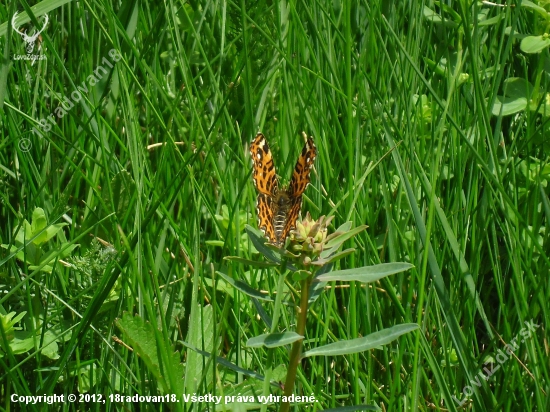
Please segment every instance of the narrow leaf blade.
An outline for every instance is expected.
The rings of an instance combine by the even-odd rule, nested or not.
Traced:
[[[304,353],[302,357],[321,356],[333,356],[357,353],[372,349],[389,343],[406,333],[410,332],[419,328],[417,324],[410,324],[397,325],[371,334],[367,336],[350,340],[341,341],[318,347]]]
[[[253,288],[249,285],[242,281],[234,279],[219,271],[216,271],[224,280],[230,284],[235,288],[245,294],[260,300],[269,301],[273,301],[270,297]]]
[[[294,332],[286,332],[284,333],[268,334],[264,334],[251,338],[247,341],[246,346],[256,348],[264,346],[268,348],[273,348],[287,345],[299,340],[302,340],[304,337]]]
[[[393,263],[388,263],[345,270],[335,271],[315,277],[315,281],[319,282],[334,281],[357,281],[367,283],[373,282],[390,275],[408,270],[415,266],[411,264],[403,262],[391,262]]]

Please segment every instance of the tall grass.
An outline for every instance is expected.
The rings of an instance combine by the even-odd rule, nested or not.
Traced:
[[[270,303],[249,298],[220,278],[220,272],[274,295],[281,287],[288,307],[276,326],[281,331],[295,329],[296,286],[289,276],[283,288],[271,274],[223,258],[230,255],[260,260],[243,228],[257,223],[248,144],[259,129],[267,136],[282,180],[287,181],[303,143],[301,131],[313,136],[319,153],[302,209],[316,216],[334,215],[334,228],[349,220],[369,228],[348,245],[357,251],[337,264],[344,269],[385,262],[410,261],[416,268],[372,284],[331,285],[312,307],[303,348],[359,337],[397,324],[415,322],[421,329],[381,348],[349,356],[307,358],[298,370],[296,394],[313,394],[318,402],[295,406],[296,410],[318,410],[360,404],[377,405],[383,410],[548,410],[549,247],[548,149],[546,104],[549,50],[527,54],[519,45],[524,35],[543,35],[548,18],[544,9],[525,4],[385,2],[172,2],[44,1],[34,5],[24,0],[0,5],[0,107],[0,262],[0,401],[2,410],[18,410],[11,396],[101,394],[107,402],[55,405],[68,410],[116,410],[122,405],[108,395],[177,395],[180,403],[124,403],[129,410],[214,410],[214,405],[187,400],[182,394],[251,395],[261,393],[266,364],[273,365],[271,391],[280,395],[289,355],[286,348],[270,351],[245,347],[249,338],[269,331],[274,309]],[[50,16],[39,47],[46,59],[33,62],[14,58],[27,53],[21,36],[8,23],[18,10],[17,23],[29,33]],[[513,77],[534,85],[529,103],[513,114],[497,110]],[[60,100],[79,90],[81,97],[59,117]],[[224,410],[243,410],[253,404],[235,403]],[[29,410],[40,410],[43,404],[28,405]]]

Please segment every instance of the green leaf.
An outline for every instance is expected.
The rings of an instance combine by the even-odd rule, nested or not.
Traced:
[[[27,241],[32,237],[32,230],[31,226],[27,220],[25,219],[22,225],[19,229],[15,236],[16,242],[23,244]],[[17,230],[17,227],[14,229]]]
[[[92,382],[97,383],[97,373],[95,365],[92,363],[79,367],[76,373],[78,380],[78,389],[80,393],[85,393],[90,391]]]
[[[44,340],[41,352],[43,355],[52,360],[55,360],[59,358],[59,347],[57,343],[59,337],[55,333],[49,330],[44,333]]]
[[[298,282],[307,278],[313,274],[309,271],[305,270],[298,270],[292,274],[292,277],[293,281]]]
[[[546,117],[550,116],[550,94],[546,93],[541,96],[541,103],[533,101],[530,105],[530,109],[533,110],[537,110],[538,113]]]
[[[273,262],[279,264],[281,260],[279,256],[271,249],[265,245],[266,240],[261,231],[257,230],[250,225],[246,225],[245,229],[249,236],[251,241],[256,249],[265,257]]]
[[[187,337],[189,343],[194,346],[203,349],[207,352],[212,352],[214,336],[213,332],[214,322],[213,306],[209,305],[204,306],[196,303],[191,305],[191,309],[189,329]],[[188,351],[184,374],[184,390],[188,393],[196,391],[201,381],[212,382],[212,368],[205,369],[206,365],[200,355],[192,351]]]
[[[177,351],[171,351],[168,353],[169,361],[169,365],[166,365],[165,369],[170,369],[170,372],[175,379],[174,386],[169,390],[173,393],[183,393],[184,388],[182,376],[183,377],[185,372],[185,368],[180,358],[180,353]]]
[[[439,24],[443,25],[447,27],[454,28],[458,27],[457,23],[453,21],[448,19],[444,19],[441,15],[437,13],[433,10],[426,6],[424,6],[423,12],[424,18],[432,23],[439,25]]]
[[[365,337],[336,342],[316,348],[306,352],[302,356],[302,358],[314,356],[333,356],[357,353],[372,349],[389,343],[406,333],[408,333],[419,328],[417,324],[408,323],[394,326],[371,334]]]
[[[135,354],[140,356],[150,373],[154,376],[165,394],[168,390],[168,385],[162,372],[159,364],[157,342],[155,338],[155,332],[151,323],[144,321],[140,316],[133,316],[128,313],[124,313],[123,318],[115,320],[115,325],[125,334],[127,343],[133,348]]]
[[[529,99],[531,98],[533,87],[530,82],[523,78],[515,77],[505,79],[503,83],[504,96],[509,97],[513,97],[518,98],[523,97]]]
[[[359,233],[365,230],[369,226],[365,225],[362,225],[357,227],[331,239],[326,243],[326,249],[338,249],[341,245],[343,243],[347,240],[355,236]]]
[[[49,265],[44,265],[43,267],[41,263],[40,265],[29,265],[29,269],[33,271],[40,269],[40,271],[47,273],[51,273],[53,269],[53,267]]]
[[[255,372],[238,366],[224,358],[216,356],[216,363],[217,363],[234,371],[242,374],[262,381],[264,380],[264,376]],[[190,344],[184,341],[180,341],[184,346],[198,353],[207,358],[211,358],[212,354],[208,352],[201,350]]]
[[[5,334],[8,341],[12,340],[15,336],[14,331],[14,325],[18,323],[26,314],[28,312],[24,311],[16,315],[16,312],[11,312],[4,315],[0,312],[0,328],[2,328]]]
[[[173,352],[170,346],[163,341],[155,339],[155,330],[150,322],[146,322],[140,317],[125,313],[122,318],[115,321],[115,325],[124,333],[126,340],[133,349],[135,354],[139,355],[145,364],[150,373],[155,377],[162,393],[182,393],[183,389],[183,382],[181,378],[185,372],[181,363],[179,352]],[[168,360],[168,364],[161,365],[158,357],[161,351],[167,351]],[[170,387],[168,378],[169,374],[178,378],[175,383],[175,388]]]
[[[5,315],[0,314],[0,319],[4,328],[5,331],[12,327],[16,324],[25,316],[27,312],[25,311],[24,311],[16,315],[16,312],[11,312]]]
[[[314,282],[340,281],[357,281],[366,283],[370,283],[390,275],[408,270],[415,266],[411,264],[403,262],[393,262],[391,263],[387,263],[345,270],[335,271],[331,272],[315,277]]]
[[[333,239],[346,233],[350,230],[352,226],[352,222],[348,221],[343,224],[334,231],[334,232],[327,236],[326,241],[327,243]]]
[[[256,348],[264,346],[268,348],[273,348],[287,345],[292,343],[303,339],[304,337],[294,332],[283,332],[285,333],[264,334],[251,338],[247,341],[246,346],[249,347]]]
[[[32,233],[35,234],[43,230],[47,225],[47,221],[44,210],[41,208],[35,208],[33,212],[31,222],[32,220]]]
[[[32,6],[31,9],[36,18],[38,18],[43,15],[63,5],[72,1],[73,0],[44,0]],[[18,15],[16,19],[16,23],[17,27],[18,27],[30,21],[30,18],[26,12],[23,12]],[[0,38],[6,34],[9,21],[4,23],[0,25]]]
[[[273,249],[280,250],[272,245],[267,245],[266,240],[261,231],[257,230],[249,225],[246,225],[245,228],[253,245],[258,251],[261,254],[266,258],[277,264],[281,264],[281,260],[280,253],[275,252]],[[298,269],[293,265],[288,262],[286,268],[291,271],[295,271]],[[288,256],[294,256],[287,251],[282,248],[280,252]]]
[[[67,223],[56,223],[55,225],[51,225],[47,227],[44,233],[46,233],[46,242],[56,235],[60,231],[62,227],[70,225]],[[42,237],[42,235],[39,236]],[[36,239],[35,242],[36,244]]]
[[[11,350],[14,355],[26,353],[34,348],[34,343],[35,339],[27,332],[21,333],[23,332],[16,332],[15,337],[9,344]]]
[[[350,248],[345,250],[329,256],[327,259],[320,258],[316,260],[311,263],[312,265],[323,266],[328,263],[330,263],[339,260],[348,255],[353,253],[357,249],[353,248]],[[322,253],[321,253],[321,257],[324,254]]]
[[[31,232],[31,236],[34,237],[38,235],[33,241],[34,244],[38,246],[47,241],[47,232],[43,230],[47,227],[47,220],[43,208],[35,208],[32,215]]]
[[[546,10],[542,7],[528,0],[523,0],[521,3],[521,7],[523,7],[531,9],[537,12],[542,16],[548,19],[550,16]]]
[[[70,242],[63,242],[58,249],[60,251],[59,257],[63,259],[71,255],[74,250],[75,249],[81,245],[77,244],[70,244]]]
[[[193,9],[190,4],[184,4],[181,8],[177,7],[178,13],[177,12],[178,19],[178,23],[182,31],[191,32],[193,28],[193,22],[195,18],[195,13]]]
[[[205,243],[210,246],[219,247],[223,247],[225,244],[225,242],[220,240],[207,240]]]
[[[42,254],[41,249],[33,243],[31,242],[24,248],[20,248],[20,246],[16,246],[12,245],[10,249],[10,253],[14,253],[17,259],[23,262],[25,262],[31,265],[37,264],[39,263],[39,259]],[[7,248],[8,245],[1,245]]]
[[[272,299],[267,295],[253,288],[244,282],[239,280],[234,279],[219,271],[216,271],[224,280],[230,284],[235,288],[245,294],[254,298],[261,300],[268,301],[272,301]]]
[[[426,57],[423,57],[424,62],[428,65],[427,66],[437,74],[444,77],[446,75],[446,71],[445,67],[440,64],[438,64],[434,61]]]
[[[69,242],[65,242],[57,249],[52,249],[40,259],[40,264],[44,263],[53,264],[57,258],[63,259],[70,255],[75,248],[79,247],[79,244],[70,244]],[[60,253],[61,249],[63,251]]]
[[[525,53],[539,53],[550,45],[550,39],[546,33],[545,35],[535,36],[528,36],[522,39],[520,45],[520,49]]]
[[[498,23],[506,17],[502,14],[499,14],[491,18],[481,21],[479,21],[477,25],[480,26],[486,26],[493,25]]]
[[[441,23],[444,21],[443,20],[440,15],[433,10],[426,6],[424,6],[423,10],[423,14],[426,19],[431,22],[436,23]]]
[[[509,97],[497,96],[494,104],[492,110],[492,114],[496,116],[507,116],[524,110],[527,108],[528,102],[525,97]]]

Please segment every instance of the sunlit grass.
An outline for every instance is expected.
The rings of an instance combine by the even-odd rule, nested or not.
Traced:
[[[67,394],[179,395],[180,404],[141,403],[138,410],[212,410],[212,406],[186,401],[181,394],[252,395],[261,393],[266,365],[273,365],[271,392],[280,395],[289,359],[288,347],[269,352],[244,346],[249,338],[269,332],[274,304],[250,298],[226,283],[220,272],[273,296],[280,286],[272,273],[223,259],[228,256],[260,260],[245,231],[246,224],[257,226],[248,144],[259,130],[267,137],[283,181],[289,176],[303,144],[302,131],[313,137],[318,150],[311,186],[305,192],[302,213],[334,216],[333,229],[348,221],[370,227],[346,245],[358,250],[335,265],[339,270],[387,262],[411,262],[415,267],[372,284],[331,285],[310,309],[303,350],[362,336],[399,324],[417,323],[421,328],[389,345],[355,355],[307,358],[298,370],[295,393],[315,396],[317,403],[298,406],[296,410],[318,410],[356,404],[378,405],[384,410],[466,410],[485,411],[548,410],[548,289],[549,252],[548,145],[545,107],[547,52],[526,54],[509,32],[539,36],[536,8],[498,7],[475,2],[471,7],[371,2],[347,5],[330,2],[268,3],[130,3],[45,1],[36,6],[28,31],[49,16],[39,52],[47,58],[33,63],[13,57],[27,53],[21,35],[3,26],[15,12],[30,12],[32,4],[0,5],[0,45],[4,57],[0,72],[0,244],[0,312],[4,324],[0,337],[0,408],[11,411],[10,395]],[[505,81],[519,76],[538,90],[534,106],[500,118],[493,113],[494,101],[523,89],[513,82],[505,93]],[[289,276],[283,288],[285,306],[276,326],[279,331],[295,330],[296,285]],[[481,379],[488,362],[517,346],[492,376]],[[41,219],[36,208],[44,210],[47,226],[23,227]],[[43,242],[37,241],[53,226],[61,229]],[[27,343],[29,347],[13,347],[14,333]],[[104,409],[90,403],[72,408]]]

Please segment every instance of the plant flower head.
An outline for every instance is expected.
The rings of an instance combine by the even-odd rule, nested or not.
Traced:
[[[304,263],[308,263],[312,260],[320,255],[324,248],[325,243],[327,239],[327,228],[330,224],[334,216],[327,218],[325,216],[321,216],[318,220],[314,221],[308,212],[302,221],[297,222],[296,227],[291,233],[291,250],[301,253]]]

